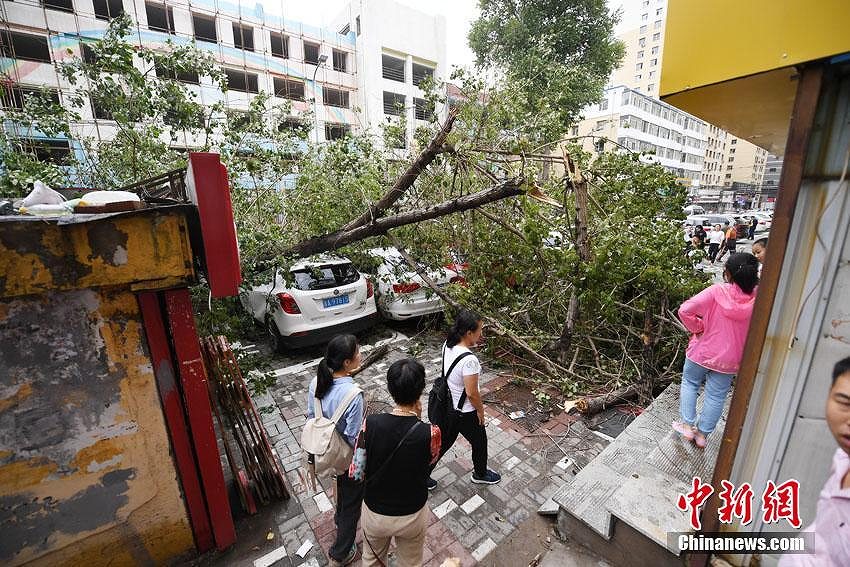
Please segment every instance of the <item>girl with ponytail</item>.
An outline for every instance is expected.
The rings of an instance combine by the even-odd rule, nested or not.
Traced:
[[[457,314],[453,324],[448,332],[442,358],[442,368],[451,397],[452,406],[450,423],[440,424],[442,430],[440,457],[452,447],[459,434],[464,436],[471,445],[474,468],[471,481],[480,484],[495,484],[501,480],[501,475],[487,468],[488,451],[483,402],[479,389],[480,361],[470,350],[479,342],[482,335],[483,321],[479,315],[466,309],[461,309]],[[429,478],[428,483],[429,490],[436,488],[437,483],[433,478]]]
[[[702,449],[706,444],[706,438],[714,429],[719,419],[733,379],[738,370],[742,356],[757,291],[759,265],[757,259],[750,253],[732,253],[727,261],[724,272],[724,283],[714,284],[683,303],[678,312],[681,321],[691,334],[684,365],[680,393],[680,421],[673,422],[673,429]],[[700,387],[705,383],[705,395],[701,415],[697,416],[696,405]]]
[[[314,418],[314,398],[321,400],[322,415],[330,419],[352,389],[359,389],[351,376],[351,372],[360,366],[362,361],[357,340],[353,335],[346,334],[333,337],[328,343],[324,357],[319,364],[316,379],[311,381],[308,389],[307,404],[307,419]],[[346,472],[336,477],[336,490],[337,502],[335,520],[337,530],[336,539],[328,553],[333,562],[342,565],[346,565],[354,560],[357,550],[355,540],[357,523],[360,516],[363,497],[362,484],[351,480]],[[363,420],[364,410],[363,394],[356,396],[345,411],[336,426],[337,431],[353,447]]]

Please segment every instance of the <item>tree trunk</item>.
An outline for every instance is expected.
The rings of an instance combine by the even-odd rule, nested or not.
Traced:
[[[282,255],[286,257],[303,257],[336,249],[372,236],[384,235],[391,229],[441,217],[450,214],[476,208],[495,201],[519,195],[524,193],[522,180],[509,180],[484,190],[457,198],[420,210],[403,213],[388,217],[379,218],[368,224],[349,230],[341,229],[332,233],[304,240],[284,251]]]
[[[349,231],[374,221],[383,215],[392,205],[396,203],[413,184],[418,177],[439,153],[445,152],[444,144],[453,126],[456,116],[456,112],[451,112],[445,124],[416,159],[399,178],[390,190],[385,194],[365,212],[345,225],[341,230]]]

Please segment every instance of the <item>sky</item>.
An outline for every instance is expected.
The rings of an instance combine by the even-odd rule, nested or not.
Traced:
[[[449,67],[471,65],[474,61],[474,55],[467,45],[467,35],[472,22],[478,17],[478,0],[394,0],[400,4],[409,6],[426,13],[445,16],[447,29],[447,57]],[[285,17],[315,25],[328,26],[334,17],[348,4],[348,0],[284,0]],[[276,9],[280,8],[276,0]]]

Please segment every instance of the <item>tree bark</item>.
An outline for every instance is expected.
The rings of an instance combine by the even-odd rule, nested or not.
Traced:
[[[456,116],[456,112],[451,112],[445,124],[411,165],[404,172],[389,191],[385,194],[365,212],[345,225],[341,230],[350,231],[374,221],[381,217],[392,205],[396,203],[413,184],[418,177],[435,158],[438,154],[443,152],[445,142],[453,126]]]
[[[391,229],[441,217],[450,214],[473,209],[492,202],[519,195],[524,193],[523,180],[508,180],[481,191],[463,196],[423,209],[377,219],[370,223],[350,230],[341,229],[332,233],[304,240],[281,253],[286,257],[303,257],[336,249],[351,243],[373,236],[384,235]]]

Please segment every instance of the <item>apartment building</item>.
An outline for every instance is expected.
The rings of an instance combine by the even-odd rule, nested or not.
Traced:
[[[229,110],[247,109],[253,97],[263,91],[292,104],[291,120],[303,120],[309,111],[315,112],[312,137],[318,141],[336,139],[355,129],[370,129],[382,119],[384,106],[376,105],[384,96],[381,53],[375,54],[375,45],[382,45],[380,30],[391,20],[396,28],[386,48],[409,55],[401,71],[409,100],[411,124],[428,113],[419,112],[415,96],[417,80],[424,73],[441,74],[445,66],[445,22],[386,0],[379,2],[357,2],[360,12],[349,6],[348,13],[355,14],[350,26],[324,29],[288,19],[282,1],[280,13],[274,13],[268,4],[206,0],[0,0],[0,76],[11,86],[3,106],[21,105],[21,93],[35,87],[49,87],[63,104],[74,88],[58,75],[54,64],[70,56],[87,56],[86,43],[102,37],[110,19],[122,13],[128,13],[137,26],[136,41],[149,47],[168,49],[168,42],[181,45],[194,41],[198,48],[213,54],[226,74],[229,90],[225,94],[192,73],[177,78],[198,94],[200,103],[208,105],[223,101]],[[72,125],[72,139],[46,140],[37,133],[9,132],[14,136],[31,135],[39,141],[44,159],[54,159],[72,151],[82,151],[74,139],[82,137],[108,141],[115,133],[115,124],[109,118],[109,110],[90,106],[81,110],[81,120]],[[188,149],[200,145],[200,141],[184,136],[173,145]]]
[[[675,174],[681,183],[690,186],[699,184],[708,140],[709,126],[706,122],[636,90],[623,86],[607,87],[600,103],[585,109],[582,120],[573,128],[572,133],[585,150],[599,152],[612,149],[608,141],[615,141],[620,149],[649,153],[648,159],[663,166]]]
[[[428,82],[438,82],[448,76],[446,57],[446,24],[444,16],[431,16],[409,7],[397,4],[391,0],[352,0],[335,19],[335,28],[342,31],[355,30],[357,41],[357,90],[361,93],[359,114],[364,128],[376,135],[381,135],[384,125],[404,122],[406,129],[405,139],[390,140],[392,145],[399,148],[408,147],[415,129],[430,119],[434,112],[445,113],[445,108],[433,108],[426,100],[426,93],[423,89]]]
[[[625,0],[621,3],[612,2],[612,8],[621,8],[621,22],[616,31],[618,38],[625,44],[626,54],[620,67],[613,72],[609,82],[610,85],[624,85],[640,93],[658,99],[661,65],[664,52],[664,44],[667,10],[667,0]],[[734,137],[724,130],[709,124],[702,169],[698,181],[699,185],[713,187],[730,187],[733,183],[759,185],[764,171],[766,152],[748,141]]]

